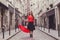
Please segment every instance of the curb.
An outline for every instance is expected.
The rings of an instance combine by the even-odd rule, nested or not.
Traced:
[[[7,40],[11,39],[13,37],[21,31],[18,32],[10,37],[5,40]]]
[[[52,36],[53,35],[50,35],[47,33],[39,29],[40,31],[44,33],[53,38],[57,40],[60,40],[58,39],[57,38]]]

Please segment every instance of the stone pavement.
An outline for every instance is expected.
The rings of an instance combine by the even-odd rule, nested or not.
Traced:
[[[11,31],[11,35],[9,37],[9,31],[6,31],[4,37],[4,39],[3,39],[2,32],[0,34],[0,40],[4,40],[5,40],[16,34],[18,31],[19,33],[18,28],[15,33],[15,30],[16,29],[12,30]]]
[[[31,38],[29,37],[29,33],[26,33],[22,32],[22,31],[10,39],[8,40],[57,40],[53,38],[40,31],[38,28],[36,28],[33,34],[33,38]]]
[[[46,27],[44,31],[44,28],[42,27],[43,28],[40,27],[39,29],[49,35],[59,40],[60,40],[60,37],[58,37],[58,32],[59,31],[55,30],[50,29],[50,33]]]

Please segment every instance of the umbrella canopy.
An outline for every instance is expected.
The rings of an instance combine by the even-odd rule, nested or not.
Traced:
[[[23,32],[27,33],[30,33],[30,30],[24,27],[23,25],[20,25],[18,26],[20,30],[21,29]]]

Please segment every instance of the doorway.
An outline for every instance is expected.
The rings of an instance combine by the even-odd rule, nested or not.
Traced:
[[[56,29],[55,20],[55,14],[51,15],[49,17],[49,27],[50,29],[54,29],[55,30]]]
[[[3,13],[4,13],[3,9],[1,9],[1,29],[3,26]]]
[[[13,13],[10,12],[10,20],[9,24],[12,29],[12,17]]]

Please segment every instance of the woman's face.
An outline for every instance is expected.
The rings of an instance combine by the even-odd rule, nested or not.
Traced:
[[[31,12],[30,15],[32,14]]]
[[[29,14],[30,15],[31,15],[30,11]]]
[[[29,12],[29,15],[32,15],[32,12]]]
[[[34,13],[30,12],[30,16],[31,15]]]

